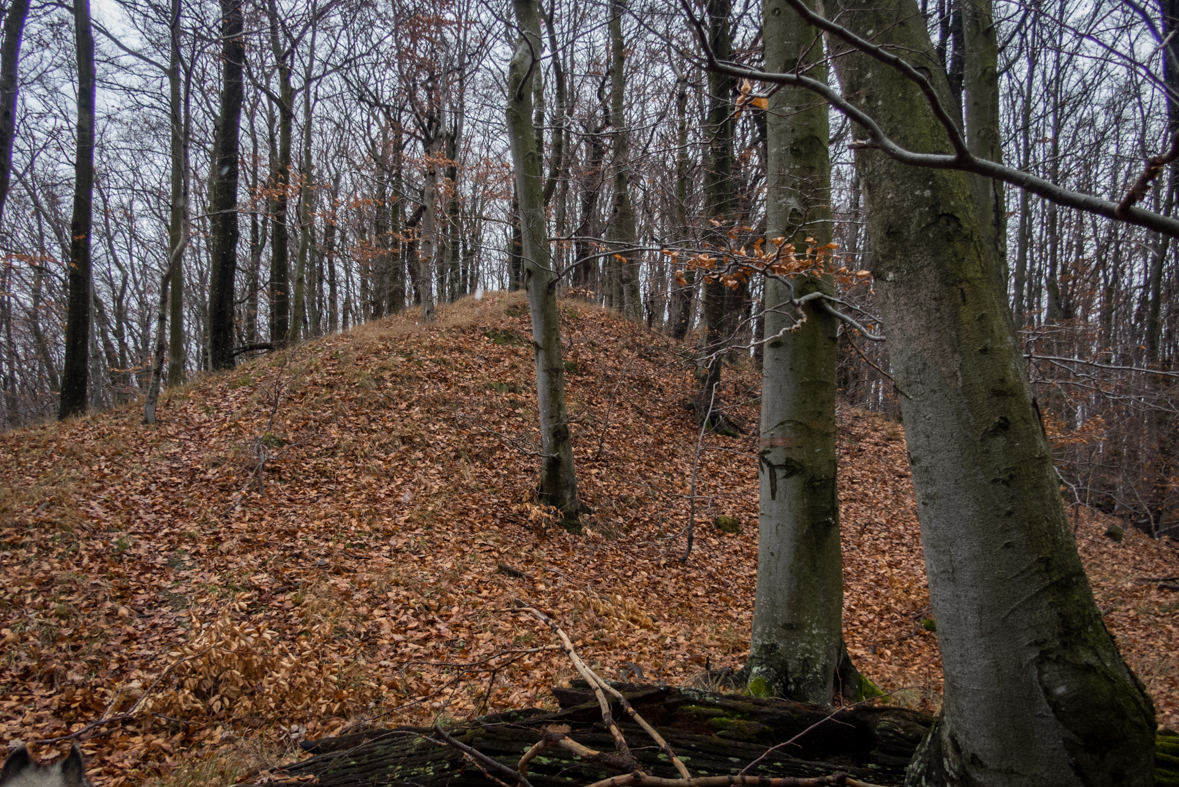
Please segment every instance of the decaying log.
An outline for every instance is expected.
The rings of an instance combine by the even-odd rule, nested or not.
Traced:
[[[757,699],[670,687],[612,684],[631,706],[665,741],[660,746],[636,724],[616,720],[641,775],[620,773],[614,738],[608,730],[595,692],[585,684],[552,690],[562,709],[554,713],[530,709],[485,717],[449,730],[447,734],[479,757],[448,744],[435,729],[402,727],[322,740],[304,746],[316,756],[283,769],[276,784],[306,785],[310,776],[322,787],[368,787],[375,785],[506,787],[529,783],[534,787],[582,787],[619,776],[613,783],[655,787],[657,780],[684,779],[667,755],[663,745],[672,750],[694,779],[729,777],[815,779],[811,784],[901,784],[905,767],[933,718],[917,712],[888,706],[852,706],[838,711],[777,699]],[[624,704],[610,695],[611,717],[628,719]],[[526,782],[517,778],[525,753]],[[749,780],[728,780],[735,785]]]

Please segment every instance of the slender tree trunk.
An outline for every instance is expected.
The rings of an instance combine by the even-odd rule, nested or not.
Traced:
[[[237,209],[238,173],[238,148],[243,89],[244,46],[242,0],[220,0],[222,15],[222,83],[219,114],[213,149],[213,169],[210,191],[210,234],[211,268],[209,287],[209,346],[210,366],[214,371],[234,368],[234,289],[239,232]]]
[[[160,289],[160,298],[157,319],[157,336],[153,356],[148,390],[145,400],[143,422],[147,424],[155,424],[158,399],[161,386],[166,345],[166,331],[167,325],[169,280],[181,269],[179,261],[189,240],[188,225],[186,221],[181,224],[181,235],[171,253],[169,263],[162,278]],[[179,0],[173,0],[173,10],[179,10]],[[187,204],[181,208],[187,218]],[[187,183],[183,193],[187,198]]]
[[[394,126],[393,154],[394,160],[392,193],[386,207],[389,219],[389,250],[387,258],[388,274],[387,312],[391,314],[404,310],[406,306],[405,288],[406,280],[406,265],[410,263],[405,251],[406,245],[403,229],[404,224],[403,209],[405,202],[403,198],[404,188],[404,140],[400,118],[396,119]]]
[[[820,276],[801,274],[784,281],[774,276],[766,278],[759,470],[759,541],[757,587],[747,681],[755,694],[772,693],[800,701],[831,705],[841,648],[843,591],[837,484],[835,400],[836,390],[837,322],[821,301],[811,301],[799,310],[789,304],[791,295],[834,294],[834,280],[826,271]],[[832,237],[827,108],[805,90],[781,88],[770,97],[767,118],[766,238],[768,254],[777,238],[778,252],[809,256],[808,246],[825,247]],[[826,79],[817,32],[792,14],[784,0],[763,0],[763,31],[766,69],[782,73],[805,73],[813,79]],[[822,251],[811,264],[826,267]]]
[[[1000,93],[998,63],[999,45],[992,0],[961,0],[963,24],[965,127],[968,148],[979,158],[1002,163],[1002,131],[1000,121]],[[985,222],[992,227],[992,242],[1001,258],[1006,262],[1006,208],[1002,181],[975,176],[979,203]]]
[[[438,154],[441,146],[442,134],[438,134],[433,140],[427,151],[427,169],[423,187],[423,200],[424,212],[422,218],[417,257],[418,271],[418,295],[421,311],[421,318],[424,323],[434,322],[435,312],[434,290],[435,234],[437,207],[437,174]]]
[[[61,419],[86,411],[87,403],[91,302],[92,295],[91,250],[94,176],[95,104],[96,85],[93,34],[91,27],[89,0],[74,0],[75,33],[78,75],[75,186],[71,224],[70,261],[68,281],[69,288],[65,342],[65,356],[61,383],[60,414]]]
[[[339,304],[338,284],[336,266],[336,257],[339,189],[340,185],[340,171],[332,174],[332,185],[330,194],[332,209],[325,221],[323,249],[327,288],[327,330],[331,335],[339,331],[339,318],[338,314]],[[340,231],[340,246],[344,246],[345,239]]]
[[[273,210],[271,230],[270,313],[270,339],[273,346],[280,347],[287,341],[291,328],[290,317],[289,200],[288,196],[293,157],[294,90],[291,80],[291,52],[284,51],[279,35],[281,20],[274,0],[268,0],[267,9],[269,19],[271,47],[276,62],[279,81],[278,119],[279,123],[277,158],[272,177]]]
[[[719,264],[725,264],[729,226],[732,222],[733,158],[732,77],[710,71],[709,76],[709,99],[707,123],[708,145],[708,169],[705,176],[705,217],[711,228],[705,235]],[[704,275],[703,294],[704,332],[703,352],[698,374],[701,384],[697,406],[702,421],[721,431],[729,431],[715,414],[720,407],[717,389],[720,384],[722,365],[729,343],[726,317],[730,304],[730,290],[714,275]],[[731,59],[730,0],[707,0],[710,45],[718,60]]]
[[[604,177],[603,168],[605,153],[605,146],[600,128],[588,132],[589,155],[586,168],[586,182],[582,190],[579,225],[575,233],[574,254],[577,266],[572,275],[572,282],[575,287],[586,289],[596,286],[599,282],[596,272],[598,268],[597,245],[593,239],[597,235],[598,227],[597,217],[598,211],[598,202]]]
[[[673,66],[676,70],[676,103],[677,125],[676,179],[674,216],[680,232],[687,232],[689,224],[687,203],[689,191],[688,160],[687,77],[673,60]],[[692,304],[695,291],[695,270],[687,269],[682,272],[682,285],[677,277],[676,282],[672,287],[670,317],[673,338],[683,341],[690,327]]]
[[[312,135],[313,107],[311,80],[315,52],[316,30],[314,25],[311,31],[310,46],[304,82],[304,116],[299,215],[300,225],[300,241],[297,256],[294,299],[287,340],[289,344],[297,344],[301,339],[305,314],[306,284],[307,268],[311,260],[314,232],[313,206],[314,198],[313,186]]]
[[[1063,508],[1048,441],[1038,417],[1006,295],[1002,264],[980,212],[968,174],[906,167],[875,151],[859,150],[856,159],[866,185],[876,280],[896,383],[907,393],[901,404],[945,680],[943,714],[910,767],[907,784],[1031,787],[1151,784],[1155,725],[1152,702],[1121,658],[1096,606]],[[899,145],[950,150],[938,123],[915,85],[896,71],[833,40],[834,62],[844,89]],[[950,92],[923,24],[912,0],[886,0],[867,8],[850,0],[840,0],[827,11],[856,32],[930,70],[935,88],[946,102]]]
[[[638,252],[632,248],[636,245],[636,218],[629,191],[629,132],[626,122],[624,104],[626,84],[625,73],[625,45],[622,32],[622,17],[625,12],[626,0],[611,0],[609,25],[611,45],[611,118],[613,146],[613,167],[614,197],[611,221],[611,236],[615,249],[610,268],[617,271],[621,294],[621,305],[624,316],[633,321],[641,321],[643,310],[641,300]]]
[[[188,91],[182,90],[181,75],[180,29],[181,0],[172,0],[170,16],[170,54],[168,74],[170,105],[171,149],[171,194],[169,224],[169,267],[162,280],[163,284],[170,288],[171,332],[169,339],[168,385],[179,385],[183,379],[184,358],[183,313],[183,254],[188,242],[189,224],[189,158],[190,120],[185,101]],[[152,418],[148,423],[154,423],[154,402]],[[153,385],[155,382],[153,361]],[[158,398],[158,386],[154,393]]]
[[[539,57],[543,49],[535,0],[514,0],[515,14],[522,33],[509,66],[508,79],[507,123],[520,210],[522,249],[531,316],[542,443],[540,501],[558,509],[569,527],[575,527],[580,510],[569,425],[565,409],[564,374],[558,312],[543,201],[543,177],[532,119],[532,80],[540,80]]]
[[[19,60],[23,31],[30,5],[29,0],[12,0],[6,10],[3,28],[3,40],[0,44],[0,221],[2,221],[4,208],[9,190],[19,85]]]
[[[1028,273],[1031,239],[1031,207],[1029,193],[1021,189],[1019,196],[1019,218],[1016,267],[1014,273],[1014,291],[1012,299],[1015,322],[1018,329],[1025,328],[1025,313],[1027,305]],[[1033,93],[1039,52],[1037,39],[1038,15],[1033,14],[1030,24],[1026,84],[1022,98],[1021,115],[1022,126],[1020,139],[1021,151],[1020,166],[1026,171],[1030,171],[1032,150]]]

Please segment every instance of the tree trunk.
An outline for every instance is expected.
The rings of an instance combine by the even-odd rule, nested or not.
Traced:
[[[621,297],[622,312],[626,318],[637,322],[642,319],[638,252],[632,248],[636,245],[636,218],[629,191],[629,133],[625,119],[624,104],[626,81],[622,19],[625,9],[625,0],[611,0],[609,25],[611,46],[611,122],[612,128],[614,197],[610,231],[611,240],[615,243],[610,268],[616,270]]]
[[[279,122],[278,146],[271,187],[273,196],[272,221],[270,289],[270,341],[276,347],[284,346],[290,331],[290,271],[289,252],[288,195],[293,156],[292,151],[294,89],[291,82],[291,58],[293,53],[284,51],[278,33],[282,23],[274,0],[268,0],[267,9],[269,19],[271,46],[275,59],[279,82],[278,118]]]
[[[234,289],[239,231],[237,209],[238,165],[238,144],[243,91],[244,46],[242,0],[220,0],[222,15],[222,83],[219,114],[213,149],[213,169],[209,199],[211,268],[209,286],[209,344],[210,366],[214,371],[234,368]]]
[[[89,0],[74,0],[75,35],[78,75],[75,186],[71,224],[70,261],[68,276],[69,288],[65,337],[65,354],[61,385],[60,419],[86,411],[87,401],[92,286],[91,265],[91,249],[94,171],[93,159],[95,135],[95,92],[96,88],[93,34],[91,27]]]
[[[1122,660],[1096,606],[1065,516],[1048,444],[1031,391],[1006,294],[1002,265],[980,213],[968,174],[904,167],[876,151],[860,150],[856,160],[866,186],[875,275],[896,383],[907,393],[901,404],[945,677],[944,714],[910,768],[908,783],[987,786],[1150,785],[1155,725],[1151,700]],[[844,91],[900,145],[948,151],[943,132],[916,86],[894,70],[833,40],[834,60]],[[853,31],[929,70],[943,102],[950,90],[913,1],[891,0],[867,9],[845,0],[829,10]]]
[[[297,344],[301,339],[306,310],[305,306],[307,269],[311,259],[314,240],[314,222],[313,213],[314,191],[312,184],[313,169],[312,154],[312,133],[313,107],[311,79],[314,61],[317,27],[312,24],[310,42],[303,88],[304,114],[302,165],[299,212],[300,228],[300,240],[297,258],[293,306],[287,338],[289,345]]]
[[[834,295],[834,279],[826,274],[765,278],[765,331],[759,455],[759,539],[757,589],[746,681],[755,694],[771,693],[799,700],[831,705],[841,645],[843,594],[838,501],[836,481],[836,427],[835,420],[837,321],[819,300],[797,309],[789,304],[792,292],[799,298],[817,292]],[[770,97],[767,118],[766,252],[770,254],[776,239],[785,254],[792,243],[798,256],[807,254],[808,246],[824,247],[832,239],[827,108],[805,90],[782,87]],[[816,80],[825,78],[816,31],[792,14],[784,0],[764,0],[763,27],[766,70],[784,73],[804,72]],[[826,266],[821,253],[814,264]]]
[[[580,510],[570,432],[565,408],[564,375],[558,311],[543,200],[543,174],[532,121],[532,80],[540,80],[539,58],[543,49],[535,0],[514,0],[515,14],[522,33],[509,66],[508,80],[507,123],[518,198],[523,259],[531,316],[542,446],[540,490],[540,501],[558,509],[568,526],[575,527]]]
[[[12,0],[4,14],[3,40],[0,44],[0,221],[2,221],[4,208],[9,190],[19,85],[19,56],[24,27],[30,4],[28,0]]]
[[[734,130],[732,100],[732,77],[715,72],[709,72],[709,101],[707,122],[708,146],[708,167],[705,177],[705,217],[711,228],[706,234],[707,244],[722,265],[727,262],[728,226],[731,222],[733,151]],[[704,275],[703,293],[704,339],[698,374],[700,385],[697,408],[701,421],[722,432],[728,431],[715,412],[720,406],[717,391],[720,382],[723,359],[729,344],[726,316],[729,308],[729,290],[715,275]],[[710,47],[719,60],[731,59],[731,35],[729,27],[730,0],[707,0]]]
[[[182,384],[184,367],[183,300],[183,255],[188,242],[189,226],[189,147],[191,118],[185,103],[188,95],[187,84],[181,89],[181,0],[172,0],[170,18],[170,55],[168,73],[170,95],[171,155],[171,196],[169,222],[169,268],[162,280],[170,289],[171,333],[169,339],[168,385],[172,386]],[[154,406],[150,423],[154,423]],[[158,386],[154,392],[158,398]]]
[[[434,322],[435,314],[434,283],[435,257],[435,234],[437,210],[437,178],[438,160],[443,134],[437,133],[426,151],[426,173],[423,186],[423,196],[422,203],[424,207],[417,253],[418,277],[417,284],[421,318],[424,323]]]
[[[973,154],[989,161],[1002,162],[1002,131],[1000,123],[1000,98],[997,27],[994,20],[992,0],[960,0],[962,7],[964,64],[965,131],[968,147]],[[1006,260],[1006,211],[1003,185],[1001,181],[975,176],[979,205],[984,222],[992,228],[992,241],[1001,259]]]
[[[676,104],[677,126],[676,179],[674,215],[680,232],[687,233],[689,225],[687,204],[689,191],[688,158],[687,77],[673,60],[673,67],[676,71]],[[692,303],[695,291],[695,270],[687,269],[682,272],[683,284],[677,279],[672,288],[670,316],[673,337],[679,341],[686,337],[691,324]]]

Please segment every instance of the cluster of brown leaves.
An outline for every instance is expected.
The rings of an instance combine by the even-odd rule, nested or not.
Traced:
[[[134,407],[0,436],[0,742],[48,740],[106,718],[87,733],[83,747],[99,784],[134,784],[248,739],[318,738],[357,724],[420,723],[548,702],[547,688],[574,675],[545,628],[510,608],[516,597],[546,610],[569,632],[587,663],[609,678],[637,663],[647,680],[680,684],[698,679],[706,667],[739,667],[747,649],[756,571],[756,374],[741,365],[726,369],[724,396],[746,438],[708,437],[699,467],[695,550],[681,563],[698,431],[684,403],[694,382],[686,348],[585,303],[563,302],[568,392],[582,495],[593,511],[581,536],[563,532],[534,500],[537,433],[527,310],[521,295],[495,295],[442,308],[437,325],[426,328],[407,314],[271,356],[165,394],[158,427],[144,427]],[[900,703],[935,706],[940,685],[936,634],[923,625],[931,616],[901,428],[866,413],[841,413],[847,640],[858,666]],[[1175,548],[1132,533],[1119,545],[1102,538],[1103,522],[1084,514],[1078,537],[1099,599],[1128,659],[1155,695],[1161,723],[1179,725],[1174,592],[1139,578],[1176,573]],[[745,531],[729,536],[711,525],[719,513],[738,518]]]

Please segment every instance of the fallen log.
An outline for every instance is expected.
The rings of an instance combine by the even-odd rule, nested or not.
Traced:
[[[498,787],[571,787],[609,781],[611,787],[676,784],[695,785],[745,783],[769,779],[805,780],[777,784],[901,784],[908,760],[934,719],[915,711],[883,705],[857,705],[835,710],[778,699],[758,699],[671,687],[611,684],[664,741],[661,746],[632,719],[623,702],[611,697],[610,712],[627,743],[635,767],[628,772],[593,691],[587,684],[553,690],[561,709],[555,712],[528,709],[484,717],[451,729],[399,727],[322,740],[304,745],[315,757],[269,774],[270,784],[352,787],[387,785]],[[673,757],[689,772],[690,782],[676,766]]]

